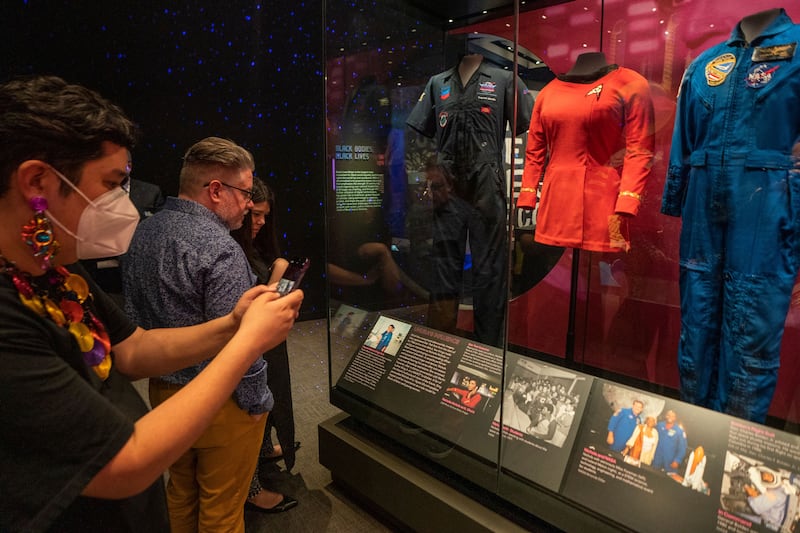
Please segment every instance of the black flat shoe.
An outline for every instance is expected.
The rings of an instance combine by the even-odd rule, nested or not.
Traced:
[[[275,514],[284,512],[290,510],[298,505],[298,501],[287,495],[283,494],[282,500],[271,508],[263,508],[254,504],[249,501],[245,501],[245,509],[248,510],[266,514]]]

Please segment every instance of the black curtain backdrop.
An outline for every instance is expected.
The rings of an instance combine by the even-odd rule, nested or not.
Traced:
[[[296,2],[284,3],[232,0],[225,2],[133,2],[6,0],[0,7],[0,29],[5,40],[0,50],[0,79],[20,74],[53,74],[94,89],[121,106],[140,126],[143,135],[134,153],[133,177],[159,185],[165,194],[176,195],[182,153],[194,142],[211,135],[229,138],[254,152],[258,175],[276,189],[280,243],[285,254],[309,256],[313,264],[303,283],[306,295],[301,312],[301,319],[325,317],[323,200],[325,187],[322,2]]]

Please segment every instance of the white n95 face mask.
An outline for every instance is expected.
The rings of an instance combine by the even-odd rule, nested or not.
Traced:
[[[127,251],[137,225],[140,219],[138,211],[124,190],[120,187],[110,190],[91,200],[61,173],[51,167],[61,180],[87,201],[88,205],[81,214],[78,225],[77,234],[69,230],[47,211],[44,212],[57,226],[76,239],[77,245],[76,251],[78,259],[93,259],[118,256],[123,254]]]

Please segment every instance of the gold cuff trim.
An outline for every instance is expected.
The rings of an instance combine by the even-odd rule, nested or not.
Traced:
[[[623,191],[619,193],[619,196],[631,197],[641,202],[642,200],[642,195],[629,191]]]
[[[522,187],[520,190],[520,192],[536,192],[536,190],[535,188],[527,187]]]

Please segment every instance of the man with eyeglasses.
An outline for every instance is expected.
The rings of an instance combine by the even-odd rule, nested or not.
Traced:
[[[195,325],[229,313],[241,295],[257,282],[240,247],[228,233],[240,227],[252,204],[254,162],[251,153],[229,140],[209,136],[194,145],[184,154],[178,197],[168,197],[162,209],[139,224],[127,255],[123,259],[123,280],[127,313],[145,328]],[[171,468],[167,491],[172,532],[224,531],[244,532],[243,508],[257,459],[268,411],[273,408],[273,397],[267,386],[266,363],[260,358],[250,369],[208,430]],[[208,362],[159,377],[150,381],[150,399],[154,408],[189,383]]]

